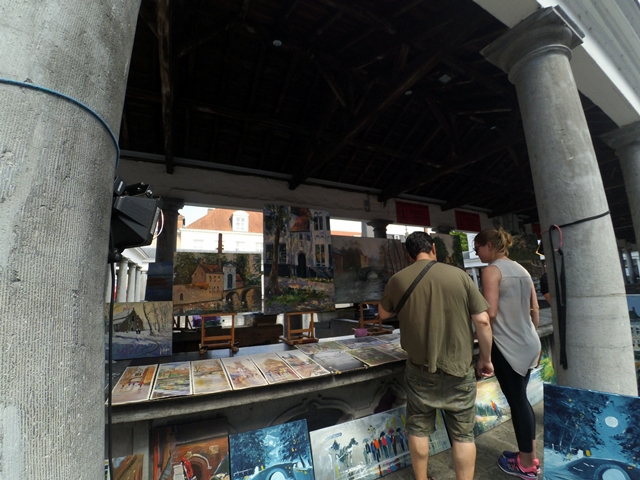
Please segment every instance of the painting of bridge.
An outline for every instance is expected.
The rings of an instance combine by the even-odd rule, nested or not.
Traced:
[[[234,312],[249,312],[262,310],[261,274],[262,261],[260,254],[237,254],[190,252],[177,252],[174,259],[173,298],[173,315],[218,314]]]
[[[334,267],[335,303],[356,303],[379,300],[390,277],[409,264],[409,259],[399,239],[361,238],[337,236],[332,236]]]

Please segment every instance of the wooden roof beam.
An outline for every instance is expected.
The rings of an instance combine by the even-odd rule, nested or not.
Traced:
[[[398,31],[397,27],[390,22],[381,14],[379,14],[372,9],[370,5],[365,6],[354,4],[354,2],[345,2],[338,0],[318,0],[322,3],[365,24],[384,31],[390,34],[396,34]]]
[[[158,46],[161,88],[162,113],[164,140],[164,149],[166,166],[166,170],[169,174],[173,173],[174,169],[173,132],[172,128],[173,116],[173,99],[172,66],[171,23],[172,9],[170,0],[157,0],[157,18]]]

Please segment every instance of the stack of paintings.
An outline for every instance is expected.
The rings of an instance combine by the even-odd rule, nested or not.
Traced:
[[[221,362],[217,359],[206,359],[208,360],[191,361],[191,373],[193,380],[193,395],[216,393],[230,390],[232,389]]]
[[[314,469],[306,420],[300,420],[279,425],[229,436],[230,454],[230,479],[235,480],[252,479],[256,480],[281,479],[294,479],[315,480]],[[334,477],[318,476],[317,479],[326,479]]]
[[[183,362],[175,362],[160,364],[156,375],[156,380],[151,395],[151,400],[159,399],[168,397],[185,396],[192,394],[191,376],[191,369],[190,362],[187,361]]]
[[[544,390],[544,477],[548,479],[578,480],[591,479],[617,479],[636,480],[640,479],[640,470],[638,460],[640,449],[640,398],[546,384]]]
[[[186,315],[260,311],[262,307],[261,272],[261,256],[257,254],[238,254],[191,252],[177,252],[174,259],[173,300],[173,315]]]
[[[157,368],[157,365],[149,365],[145,366],[141,366],[127,367],[113,389],[112,394],[112,405],[140,402],[149,400],[150,395]]]
[[[267,381],[253,362],[250,357],[241,357],[225,358],[221,359],[233,389],[238,390],[266,385],[267,385]]]
[[[302,207],[295,207],[269,204],[264,207],[264,264],[265,286],[265,314],[277,314],[289,312],[317,311],[326,311],[335,309],[330,224],[328,212]]]
[[[172,347],[173,317],[171,302],[118,302],[114,304],[113,321],[113,346],[112,359],[117,360],[172,355]],[[108,355],[108,335],[110,308],[110,304],[106,303],[104,311],[105,317],[105,349]]]
[[[229,446],[227,426],[226,420],[217,419],[208,421],[173,426],[156,429],[154,436],[153,480],[174,479],[190,480],[195,479],[229,480]]]
[[[409,258],[400,240],[373,238],[364,238],[333,236],[331,238],[333,255],[335,291],[335,303],[356,303],[379,300],[390,277],[409,264]]]

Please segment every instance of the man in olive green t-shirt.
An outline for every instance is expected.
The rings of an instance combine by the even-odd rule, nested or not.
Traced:
[[[427,471],[429,451],[429,437],[435,430],[436,409],[441,409],[445,415],[447,428],[452,442],[454,464],[457,480],[473,480],[476,453],[473,432],[475,420],[476,374],[472,364],[473,340],[472,322],[475,327],[480,353],[476,368],[478,375],[489,376],[493,373],[491,358],[491,326],[486,310],[490,307],[468,275],[459,268],[437,262],[433,238],[423,232],[414,232],[406,239],[406,248],[414,263],[392,277],[386,287],[378,308],[379,317],[384,319],[397,315],[400,323],[401,345],[408,355],[405,379],[407,386],[407,426],[411,456],[416,480],[427,480]],[[403,295],[423,269],[431,262],[435,262],[409,295],[399,313],[396,309]]]

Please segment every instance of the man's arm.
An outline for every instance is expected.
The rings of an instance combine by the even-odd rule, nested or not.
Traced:
[[[492,331],[488,313],[486,311],[480,313],[471,315],[472,321],[474,325],[479,347],[479,358],[476,367],[477,375],[483,377],[493,376],[494,368],[491,361]]]
[[[395,316],[395,313],[387,312],[382,306],[380,302],[378,305],[378,315],[381,320],[384,320],[392,317]]]

